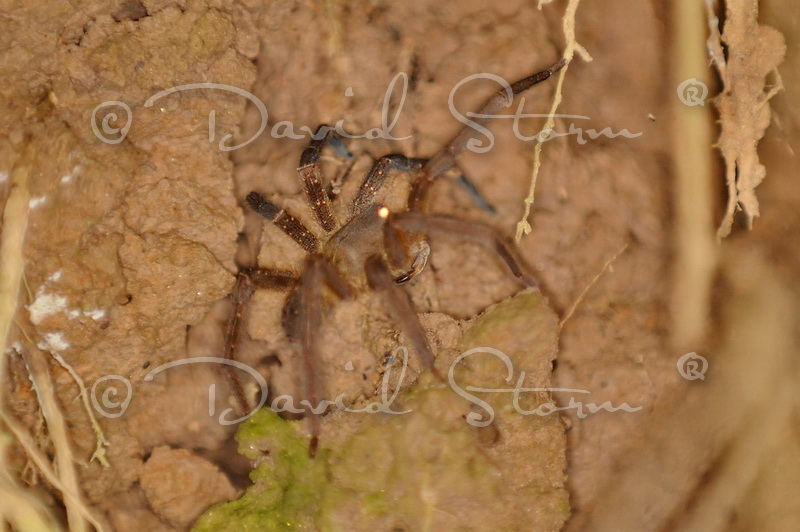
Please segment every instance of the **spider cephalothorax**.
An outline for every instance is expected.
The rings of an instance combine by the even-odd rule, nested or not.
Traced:
[[[519,280],[527,286],[537,286],[534,278],[528,274],[511,246],[492,229],[485,225],[453,217],[429,214],[428,203],[429,192],[434,181],[454,165],[456,159],[480,130],[466,126],[441,150],[430,159],[416,159],[394,153],[377,159],[359,187],[344,219],[336,219],[323,179],[319,158],[327,142],[342,152],[342,140],[327,126],[320,126],[318,133],[301,155],[298,170],[304,192],[320,231],[312,231],[292,214],[254,191],[246,197],[249,207],[278,227],[308,253],[301,273],[252,267],[240,268],[233,293],[234,309],[227,331],[225,358],[233,358],[245,305],[255,288],[289,289],[284,322],[289,336],[300,344],[305,372],[303,392],[309,405],[319,404],[316,366],[320,351],[317,332],[321,323],[323,290],[327,287],[340,299],[351,299],[357,291],[372,290],[381,294],[394,320],[407,337],[423,366],[443,382],[434,365],[434,357],[409,296],[400,285],[420,274],[426,266],[430,252],[426,236],[434,233],[455,235],[491,246]],[[566,64],[562,59],[544,71],[525,78],[498,92],[489,99],[477,115],[476,124],[483,125],[501,108],[511,104],[510,98],[548,78]],[[411,187],[400,208],[392,209],[376,201],[377,195],[391,177],[400,173],[412,175]],[[309,414],[312,436],[309,453],[315,453],[319,431],[318,414]],[[242,410],[249,411],[250,406],[237,380],[231,375],[231,382]]]

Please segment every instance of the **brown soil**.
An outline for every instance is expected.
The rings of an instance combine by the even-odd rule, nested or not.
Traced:
[[[431,156],[461,127],[447,106],[451,89],[468,75],[487,71],[512,81],[555,62],[563,49],[563,1],[537,9],[531,0],[438,2],[342,2],[94,1],[80,7],[46,1],[11,5],[0,13],[0,139],[0,199],[5,202],[24,150],[34,155],[28,186],[33,201],[26,236],[23,306],[9,340],[5,408],[25,425],[48,456],[54,452],[28,376],[31,358],[46,361],[66,420],[84,497],[111,529],[185,529],[205,506],[235,497],[246,484],[250,462],[234,454],[233,427],[218,424],[217,414],[232,404],[219,367],[201,364],[171,369],[146,382],[147,372],[167,362],[220,354],[237,261],[299,270],[303,254],[284,234],[241,209],[245,194],[257,189],[312,223],[296,174],[297,159],[309,139],[276,138],[269,132],[278,121],[290,121],[296,129],[341,121],[355,134],[380,126],[384,93],[397,72],[410,73],[410,85],[393,134],[405,141],[355,140],[348,147],[355,153]],[[723,244],[712,302],[711,331],[695,345],[673,344],[670,312],[676,239],[673,169],[682,149],[671,142],[675,87],[669,83],[672,24],[667,8],[652,2],[585,2],[578,8],[577,39],[595,59],[570,64],[559,112],[588,118],[558,119],[555,130],[628,130],[636,138],[563,136],[545,143],[528,235],[519,244],[520,253],[535,269],[552,306],[564,318],[553,385],[590,391],[584,402],[643,407],[637,412],[601,412],[582,419],[568,410],[568,479],[573,529],[670,528],[704,513],[704,500],[729,502],[738,510],[721,512],[722,528],[747,530],[774,518],[774,529],[800,524],[800,507],[785,495],[797,481],[798,416],[775,420],[769,448],[786,463],[786,473],[775,472],[765,452],[731,498],[721,497],[714,487],[741,463],[725,453],[736,451],[745,417],[716,425],[707,442],[684,408],[721,403],[712,379],[686,382],[675,369],[678,358],[690,350],[708,356],[712,369],[748,340],[765,334],[743,309],[781,308],[785,324],[770,337],[786,336],[775,352],[796,351],[800,257],[795,237],[800,229],[796,152],[800,147],[800,112],[790,104],[798,98],[797,12],[781,13],[789,2],[766,1],[761,19],[786,35],[789,52],[780,70],[786,90],[774,98],[772,124],[758,150],[768,175],[756,190],[761,208],[752,232],[738,226]],[[512,237],[530,184],[533,144],[516,138],[509,119],[492,123],[495,145],[487,154],[467,153],[458,163],[498,212],[482,211],[464,190],[448,183],[436,189],[434,211],[484,222]],[[443,313],[464,321],[521,289],[494,256],[480,245],[433,239],[430,269],[409,288],[418,311]],[[398,341],[398,332],[378,299],[367,295],[326,312],[325,382],[330,394],[369,395],[378,377],[375,354]],[[248,334],[237,357],[266,375],[275,395],[293,391],[299,371],[294,349],[279,326],[284,293],[258,292],[249,306]],[[59,353],[89,387],[106,375],[123,376],[133,384],[133,399],[122,417],[97,417],[108,439],[106,467],[90,459],[98,443],[73,378],[50,354]],[[259,129],[259,110],[239,94],[211,89],[185,91],[144,104],[162,89],[202,82],[231,85],[252,92],[270,112],[268,128],[245,148],[221,152],[217,143],[229,132],[228,146],[245,141]],[[127,102],[133,119],[124,142],[101,143],[90,126],[94,108],[106,101]],[[53,507],[63,511],[60,494],[30,468],[23,448],[15,447],[6,462]],[[482,80],[461,87],[454,104],[463,113],[476,108],[497,86]],[[554,80],[526,92],[524,112],[546,114],[556,89]],[[713,214],[718,222],[727,199],[719,160]],[[521,121],[521,132],[532,137],[542,126],[542,119]],[[681,475],[669,478],[670,460],[688,456]],[[786,379],[797,368],[790,363],[764,379]],[[208,416],[210,384],[215,385],[215,416]],[[340,172],[342,165],[331,157],[325,169]],[[214,141],[209,142],[209,114],[215,117]],[[361,372],[337,371],[351,360]],[[116,384],[102,380],[95,395]],[[669,496],[650,488],[658,479]],[[754,400],[752,410],[771,408]]]

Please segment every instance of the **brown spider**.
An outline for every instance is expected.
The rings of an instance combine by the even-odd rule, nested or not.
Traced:
[[[284,311],[284,327],[289,337],[300,344],[304,371],[303,393],[312,408],[319,404],[319,387],[315,368],[320,352],[317,332],[321,326],[323,289],[327,286],[339,299],[351,299],[357,291],[370,289],[382,294],[391,316],[406,335],[425,369],[430,370],[439,381],[445,381],[434,365],[434,357],[409,296],[400,286],[421,273],[427,264],[430,251],[425,239],[428,233],[450,234],[491,245],[516,278],[528,286],[537,286],[534,278],[527,274],[512,248],[491,228],[482,224],[447,216],[429,214],[429,192],[434,181],[454,165],[456,159],[467,147],[468,141],[477,135],[478,128],[466,126],[442,149],[428,160],[409,158],[399,154],[386,155],[376,160],[360,186],[350,207],[348,220],[342,222],[334,217],[329,196],[323,184],[319,158],[327,142],[341,147],[341,139],[327,126],[321,126],[301,155],[298,170],[306,198],[323,235],[319,237],[288,211],[276,205],[257,192],[250,192],[246,199],[250,208],[275,225],[307,252],[302,273],[253,267],[239,267],[232,296],[233,308],[226,332],[224,358],[233,360],[247,302],[256,289],[291,289]],[[377,194],[392,174],[403,172],[413,173],[412,187],[402,212],[393,212],[375,201]],[[502,108],[510,104],[506,90],[502,89],[487,100],[474,122],[483,126]],[[547,69],[522,79],[510,86],[514,96],[547,79],[566,64],[562,59]],[[226,366],[231,387],[243,412],[249,414],[251,407],[232,368]],[[311,436],[309,454],[315,456],[320,428],[319,413],[308,414]]]

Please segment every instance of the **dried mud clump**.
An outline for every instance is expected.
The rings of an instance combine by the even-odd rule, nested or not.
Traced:
[[[141,479],[141,485],[150,506],[156,513],[175,527],[186,528],[210,505],[222,499],[227,500],[235,497],[236,493],[227,476],[214,465],[184,449],[174,449],[164,446],[155,449],[143,468]]]

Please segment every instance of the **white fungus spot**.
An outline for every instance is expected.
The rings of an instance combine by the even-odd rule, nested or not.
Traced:
[[[40,287],[36,294],[36,298],[32,304],[26,307],[29,312],[31,321],[34,325],[38,325],[48,316],[67,309],[67,299],[65,296],[45,293],[43,287]]]
[[[36,208],[43,204],[46,200],[46,196],[38,196],[40,197],[35,197],[30,199],[29,204],[29,208],[32,209]]]
[[[5,353],[9,355],[21,354],[23,349],[22,344],[18,341],[14,341],[10,346],[5,349]]]
[[[66,184],[68,183],[81,172],[83,168],[82,165],[76,165],[70,173],[63,176],[60,181],[61,184]]]
[[[7,172],[3,171],[4,172],[0,172],[0,183],[3,183],[8,181],[9,174]]]
[[[89,311],[84,311],[83,314],[88,317],[96,321],[101,319],[105,317],[106,313],[105,309],[96,309]]]
[[[71,346],[64,338],[63,332],[55,332],[53,333],[44,333],[43,335],[44,341],[38,344],[39,348],[45,350],[52,352],[62,351],[67,349]]]

